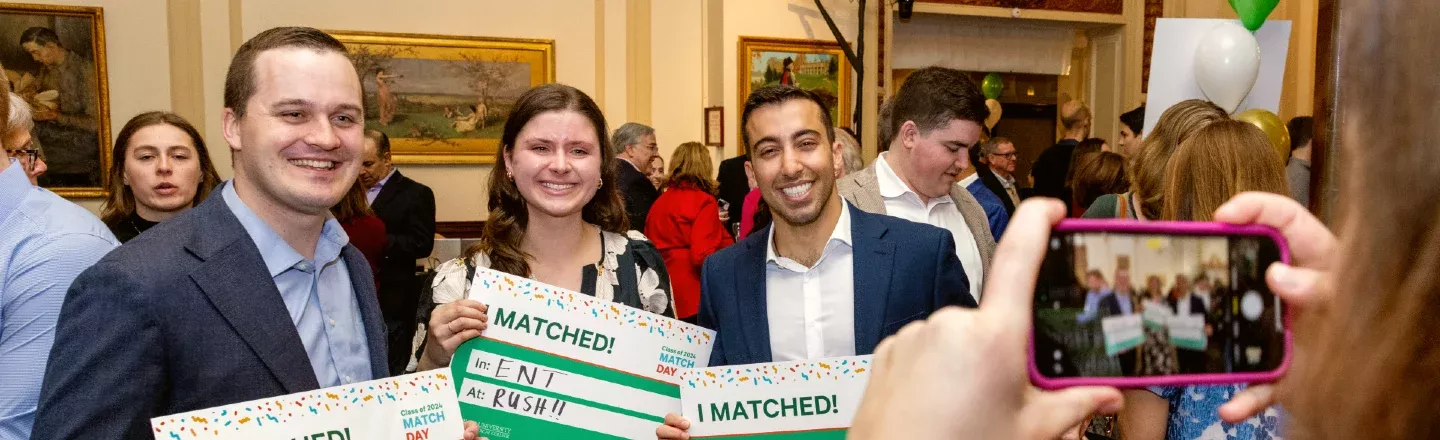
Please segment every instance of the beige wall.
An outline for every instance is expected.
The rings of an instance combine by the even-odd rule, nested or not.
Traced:
[[[723,157],[732,157],[737,153],[740,142],[739,118],[738,85],[737,43],[740,36],[761,36],[834,41],[834,37],[812,1],[794,0],[724,0],[723,35],[723,98],[726,130]],[[858,31],[857,3],[846,0],[825,0],[824,3],[844,35],[853,44]],[[697,123],[700,116],[695,116]]]
[[[556,46],[556,80],[593,94],[597,90],[596,59],[592,53],[596,36],[595,18],[597,2],[588,0],[471,1],[407,0],[402,8],[387,0],[244,0],[241,21],[244,39],[275,26],[300,25],[332,30],[363,30],[367,31],[553,39]],[[487,165],[404,165],[399,167],[402,173],[433,188],[437,198],[437,221],[483,220],[486,200],[485,182],[491,167]],[[207,89],[224,89],[221,82],[208,85]],[[607,26],[607,30],[621,32],[624,26]],[[618,100],[612,95],[606,103]]]
[[[521,2],[497,0],[408,0],[400,7],[388,0],[41,0],[45,2],[105,6],[110,73],[112,126],[116,131],[130,116],[146,110],[175,109],[188,118],[205,134],[222,177],[232,177],[231,157],[222,132],[223,82],[232,52],[247,38],[274,26],[301,25],[324,29],[549,39],[556,41],[557,80],[590,93],[602,107],[612,128],[631,120],[654,126],[666,159],[680,142],[703,140],[701,109],[709,104],[726,106],[726,149],[716,149],[717,159],[734,154],[737,139],[735,53],[739,35],[797,38],[832,39],[830,32],[811,1],[801,0],[533,0]],[[436,192],[438,221],[483,220],[489,165],[401,165],[401,172],[431,187]],[[854,5],[846,0],[824,0],[850,40],[856,33]],[[100,200],[76,200],[93,211],[98,211]]]
[[[104,8],[107,65],[110,94],[110,119],[112,134],[118,131],[130,117],[145,111],[171,108],[169,60],[169,48],[166,23],[166,0],[27,0],[28,3],[80,6],[98,6]],[[98,212],[103,199],[96,198],[72,199],[91,211]]]

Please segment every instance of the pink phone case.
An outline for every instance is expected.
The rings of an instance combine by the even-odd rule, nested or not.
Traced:
[[[1291,314],[1287,303],[1283,319],[1285,329],[1284,336],[1285,353],[1282,362],[1275,370],[1264,372],[1227,373],[1219,374],[1186,374],[1162,376],[1132,377],[1084,377],[1050,378],[1041,374],[1036,361],[1033,326],[1030,337],[1028,366],[1031,382],[1040,388],[1047,389],[1097,385],[1121,388],[1138,388],[1150,386],[1172,386],[1181,385],[1274,382],[1284,375],[1292,359]],[[1236,225],[1214,222],[1137,221],[1131,220],[1096,219],[1067,219],[1062,221],[1053,229],[1057,232],[1104,232],[1201,236],[1243,235],[1270,237],[1276,244],[1280,252],[1280,261],[1288,264],[1291,259],[1288,244],[1278,230],[1264,225]]]

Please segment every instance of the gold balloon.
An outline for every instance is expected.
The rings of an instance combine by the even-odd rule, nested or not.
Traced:
[[[1253,108],[1235,115],[1233,119],[1253,124],[1266,134],[1282,164],[1288,160],[1290,153],[1290,135],[1284,122],[1275,114],[1265,109]]]
[[[986,105],[990,114],[984,122],[987,129],[993,129],[1000,119],[1001,119],[1003,110],[1001,103],[997,100],[993,99],[986,99]]]

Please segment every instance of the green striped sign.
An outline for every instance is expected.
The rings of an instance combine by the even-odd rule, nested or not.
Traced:
[[[534,439],[567,438],[626,439],[652,437],[666,414],[680,412],[679,370],[702,365],[708,359],[713,333],[684,323],[494,271],[480,271],[473,282],[470,297],[489,306],[489,327],[481,337],[466,342],[457,349],[451,365],[463,417],[481,424],[481,435],[493,439]]]

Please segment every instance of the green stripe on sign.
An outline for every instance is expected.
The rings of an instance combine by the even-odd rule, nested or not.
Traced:
[[[694,439],[713,439],[736,440],[740,439],[751,440],[845,440],[848,429],[833,429],[831,430],[823,430],[781,433],[745,435],[716,436],[706,437],[690,437]]]
[[[465,420],[477,421],[481,426],[480,436],[494,440],[563,439],[627,440],[625,438],[583,429],[488,408],[462,404],[462,415]]]
[[[559,356],[481,337],[466,342],[457,350],[455,361],[465,361],[456,365],[468,365],[471,350],[479,350],[567,372],[672,398],[680,398],[679,386],[653,379],[573,360]],[[458,375],[464,372],[464,368],[454,371]],[[455,381],[458,389],[459,381]]]
[[[480,376],[467,376],[495,386],[523,391],[546,397],[562,400],[640,419],[652,421],[661,424],[665,423],[663,417],[650,415],[623,408],[613,406],[603,403],[566,395],[543,389],[523,385],[512,382]]]

